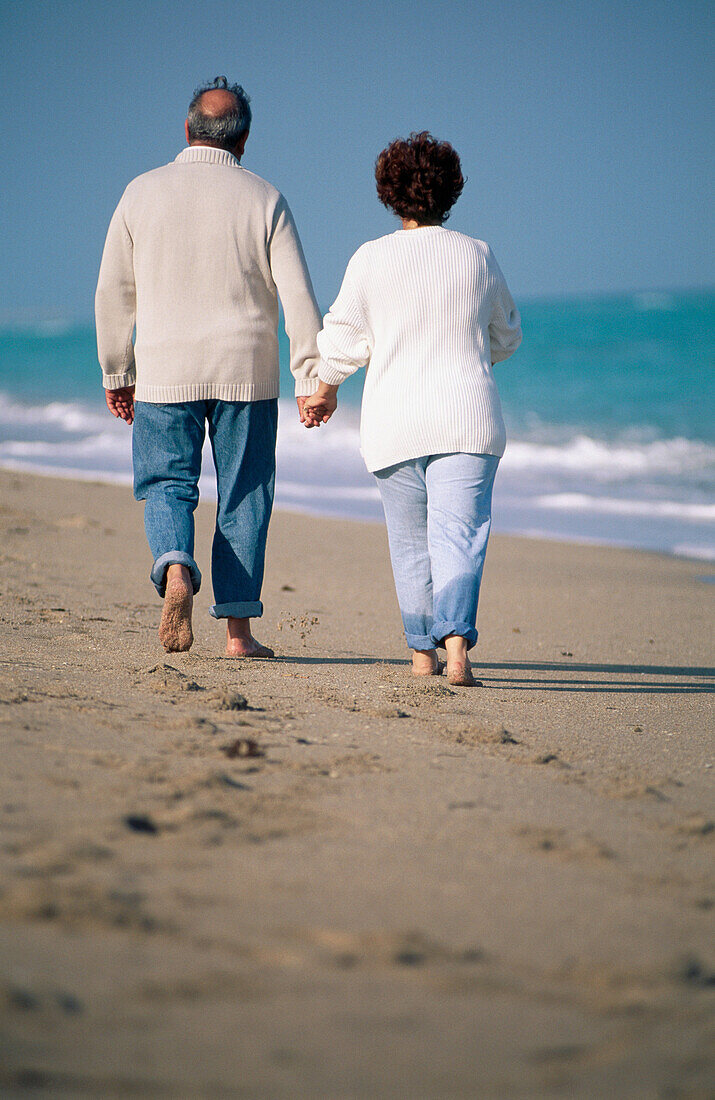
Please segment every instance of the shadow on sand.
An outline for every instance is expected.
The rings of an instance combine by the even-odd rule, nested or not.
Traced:
[[[583,692],[600,692],[620,694],[704,694],[715,693],[715,668],[707,667],[593,663],[533,661],[477,662],[472,666],[486,687],[520,690]],[[370,666],[406,666],[411,663],[405,659],[385,659],[368,655],[351,657],[284,656],[276,658],[282,663],[304,665]],[[620,678],[634,676],[660,678],[652,681]],[[553,677],[552,673],[567,673],[569,678]],[[529,671],[538,675],[532,676],[520,675]],[[503,676],[493,675],[500,672],[513,674]],[[602,679],[603,675],[619,679]]]

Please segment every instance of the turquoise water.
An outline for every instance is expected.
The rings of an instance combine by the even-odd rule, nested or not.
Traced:
[[[513,358],[495,367],[510,439],[499,475],[495,507],[496,529],[607,542],[708,557],[713,555],[715,426],[715,293],[650,293],[520,302],[525,342]],[[105,413],[92,326],[53,321],[0,328],[0,465],[123,480],[130,478],[129,432]],[[357,422],[363,372],[341,387],[341,409],[330,425],[307,434],[295,421],[285,336],[281,336],[282,409],[279,451],[278,501],[288,506],[361,518],[381,517],[375,489],[357,454]]]

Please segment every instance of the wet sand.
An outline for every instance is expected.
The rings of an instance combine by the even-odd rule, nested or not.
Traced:
[[[127,489],[0,472],[0,544],[3,640],[0,662],[0,1088],[6,1096],[189,1097],[707,1097],[712,1093],[713,924],[712,587],[701,580],[707,566],[648,554],[495,536],[485,568],[475,672],[485,686],[472,691],[410,678],[382,527],[278,513],[272,523],[260,638],[279,654],[273,662],[224,660],[222,628],[209,617],[208,564],[213,505],[199,506],[197,551],[206,581],[196,600],[194,649],[187,655],[164,655],[155,637],[161,608],[150,584],[140,508]]]

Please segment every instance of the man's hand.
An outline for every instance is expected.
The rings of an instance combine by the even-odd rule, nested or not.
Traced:
[[[327,422],[331,417],[337,408],[337,395],[338,387],[321,382],[318,391],[313,395],[304,399],[303,404],[301,419],[307,428],[311,428]]]
[[[106,402],[108,408],[114,417],[120,418],[130,424],[133,424],[134,414],[134,396],[135,386],[130,386],[112,390],[109,389],[105,390]]]
[[[305,422],[304,411],[304,405],[307,398],[304,396],[300,396],[296,398],[301,424]]]

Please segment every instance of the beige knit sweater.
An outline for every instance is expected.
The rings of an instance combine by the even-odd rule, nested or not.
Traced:
[[[105,388],[113,389],[136,384],[135,399],[159,404],[208,399],[251,402],[279,396],[278,297],[283,307],[296,395],[311,395],[318,387],[316,335],[322,323],[295,225],[285,199],[272,185],[241,167],[234,155],[209,146],[190,146],[171,163],[137,177],[129,184],[111,220],[102,259],[95,301],[98,350]]]

